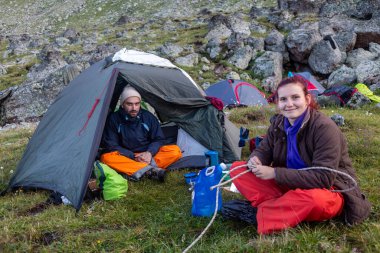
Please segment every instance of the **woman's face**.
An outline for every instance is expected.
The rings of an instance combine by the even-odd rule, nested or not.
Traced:
[[[296,83],[290,83],[283,86],[278,89],[278,101],[277,105],[280,113],[286,117],[292,125],[296,119],[304,113],[310,103],[311,99],[311,95],[309,94],[305,96],[302,84]]]

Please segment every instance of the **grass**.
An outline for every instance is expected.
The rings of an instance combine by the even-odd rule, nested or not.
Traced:
[[[191,216],[191,195],[182,175],[190,170],[182,170],[169,173],[167,180],[164,184],[146,180],[136,183],[130,182],[127,197],[116,201],[89,201],[84,203],[79,213],[69,206],[50,206],[45,210],[34,215],[30,214],[28,210],[47,199],[49,194],[45,191],[29,192],[20,191],[9,193],[0,198],[0,225],[2,229],[0,235],[0,251],[5,252],[179,252],[185,249],[207,225],[210,219]],[[351,158],[356,169],[362,190],[366,193],[373,205],[373,209],[369,219],[357,226],[349,227],[335,220],[319,223],[304,223],[292,229],[269,236],[258,236],[254,227],[237,222],[225,221],[218,215],[210,229],[194,247],[192,252],[380,252],[380,194],[379,190],[380,180],[380,131],[378,123],[380,119],[380,111],[372,107],[368,107],[358,110],[335,108],[321,109],[324,113],[330,116],[335,113],[343,114],[346,123],[342,130],[348,140]],[[14,171],[33,129],[0,131],[0,162],[2,177],[1,190],[5,187],[12,170]],[[274,112],[274,108],[238,108],[228,112],[230,119],[238,125],[250,128],[250,137],[264,134],[270,118]],[[223,201],[239,197],[233,193],[223,192]],[[245,159],[248,155],[247,146],[242,154]]]

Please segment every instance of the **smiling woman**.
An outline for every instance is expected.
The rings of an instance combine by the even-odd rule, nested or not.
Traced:
[[[263,235],[295,226],[303,221],[322,221],[336,217],[341,217],[346,223],[351,225],[363,221],[370,214],[370,204],[357,186],[349,191],[342,191],[349,188],[345,177],[339,173],[344,172],[351,177],[356,178],[348,153],[347,143],[341,131],[331,119],[317,110],[317,106],[312,95],[308,93],[307,84],[302,77],[296,76],[282,80],[278,86],[274,96],[279,114],[274,117],[269,128],[266,136],[260,144],[251,154],[248,162],[235,162],[231,168],[231,178],[239,174],[246,168],[237,169],[232,171],[235,167],[246,165],[254,173],[248,173],[234,180],[237,189],[250,201],[242,206],[250,207],[252,213],[256,213],[258,232]],[[228,214],[227,218],[231,218],[231,209],[221,212]],[[327,170],[317,169],[303,169],[310,167],[323,167]],[[238,219],[241,212],[237,210],[236,215]]]

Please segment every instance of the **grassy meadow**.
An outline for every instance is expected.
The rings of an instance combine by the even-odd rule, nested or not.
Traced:
[[[164,184],[148,180],[129,183],[129,191],[125,198],[115,201],[96,200],[85,203],[77,214],[73,207],[62,205],[50,205],[45,210],[36,213],[29,211],[48,198],[49,193],[44,191],[30,192],[20,191],[9,193],[0,198],[0,252],[181,252],[199,235],[209,222],[211,218],[192,217],[191,212],[191,195],[182,175],[192,170],[171,171]],[[380,117],[380,110],[372,107],[355,110],[339,108],[327,108],[321,110],[330,116],[337,112],[345,117],[345,125],[341,128],[349,142],[350,154],[357,172],[361,187],[373,205],[370,217],[363,223],[354,227],[349,227],[336,220],[319,223],[304,223],[294,228],[269,236],[259,236],[256,232],[256,228],[242,223],[223,220],[219,214],[209,230],[190,252],[371,252],[380,252],[380,131],[379,127]],[[4,189],[21,156],[27,142],[32,134],[33,128],[17,129],[0,131],[0,149],[1,189]],[[265,133],[270,117],[274,112],[274,108],[239,108],[228,112],[229,117],[236,125],[250,128],[250,138]],[[241,197],[233,193],[223,191],[223,201]],[[244,160],[248,155],[248,147],[244,147],[243,154]]]

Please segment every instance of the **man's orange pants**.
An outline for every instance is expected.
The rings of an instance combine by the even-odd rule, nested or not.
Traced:
[[[133,175],[134,173],[148,165],[147,163],[139,162],[122,155],[117,151],[106,153],[101,156],[101,162],[106,164],[115,170],[119,172],[127,174],[129,176]],[[165,169],[170,165],[180,159],[182,155],[180,148],[176,145],[167,145],[161,147],[158,152],[154,157],[154,162],[155,160],[157,167]]]
[[[257,177],[252,173],[248,173],[239,177],[233,181],[237,188],[244,197],[251,202],[252,206],[257,207],[257,221],[259,234],[266,234],[292,227],[303,221],[322,221],[330,219],[340,214],[344,205],[344,200],[341,193],[335,192],[325,189],[309,189],[305,190],[301,189],[290,190],[279,186],[274,180],[263,180]],[[246,166],[231,172],[231,178],[247,169]],[[247,163],[243,161],[232,163],[231,169]]]

